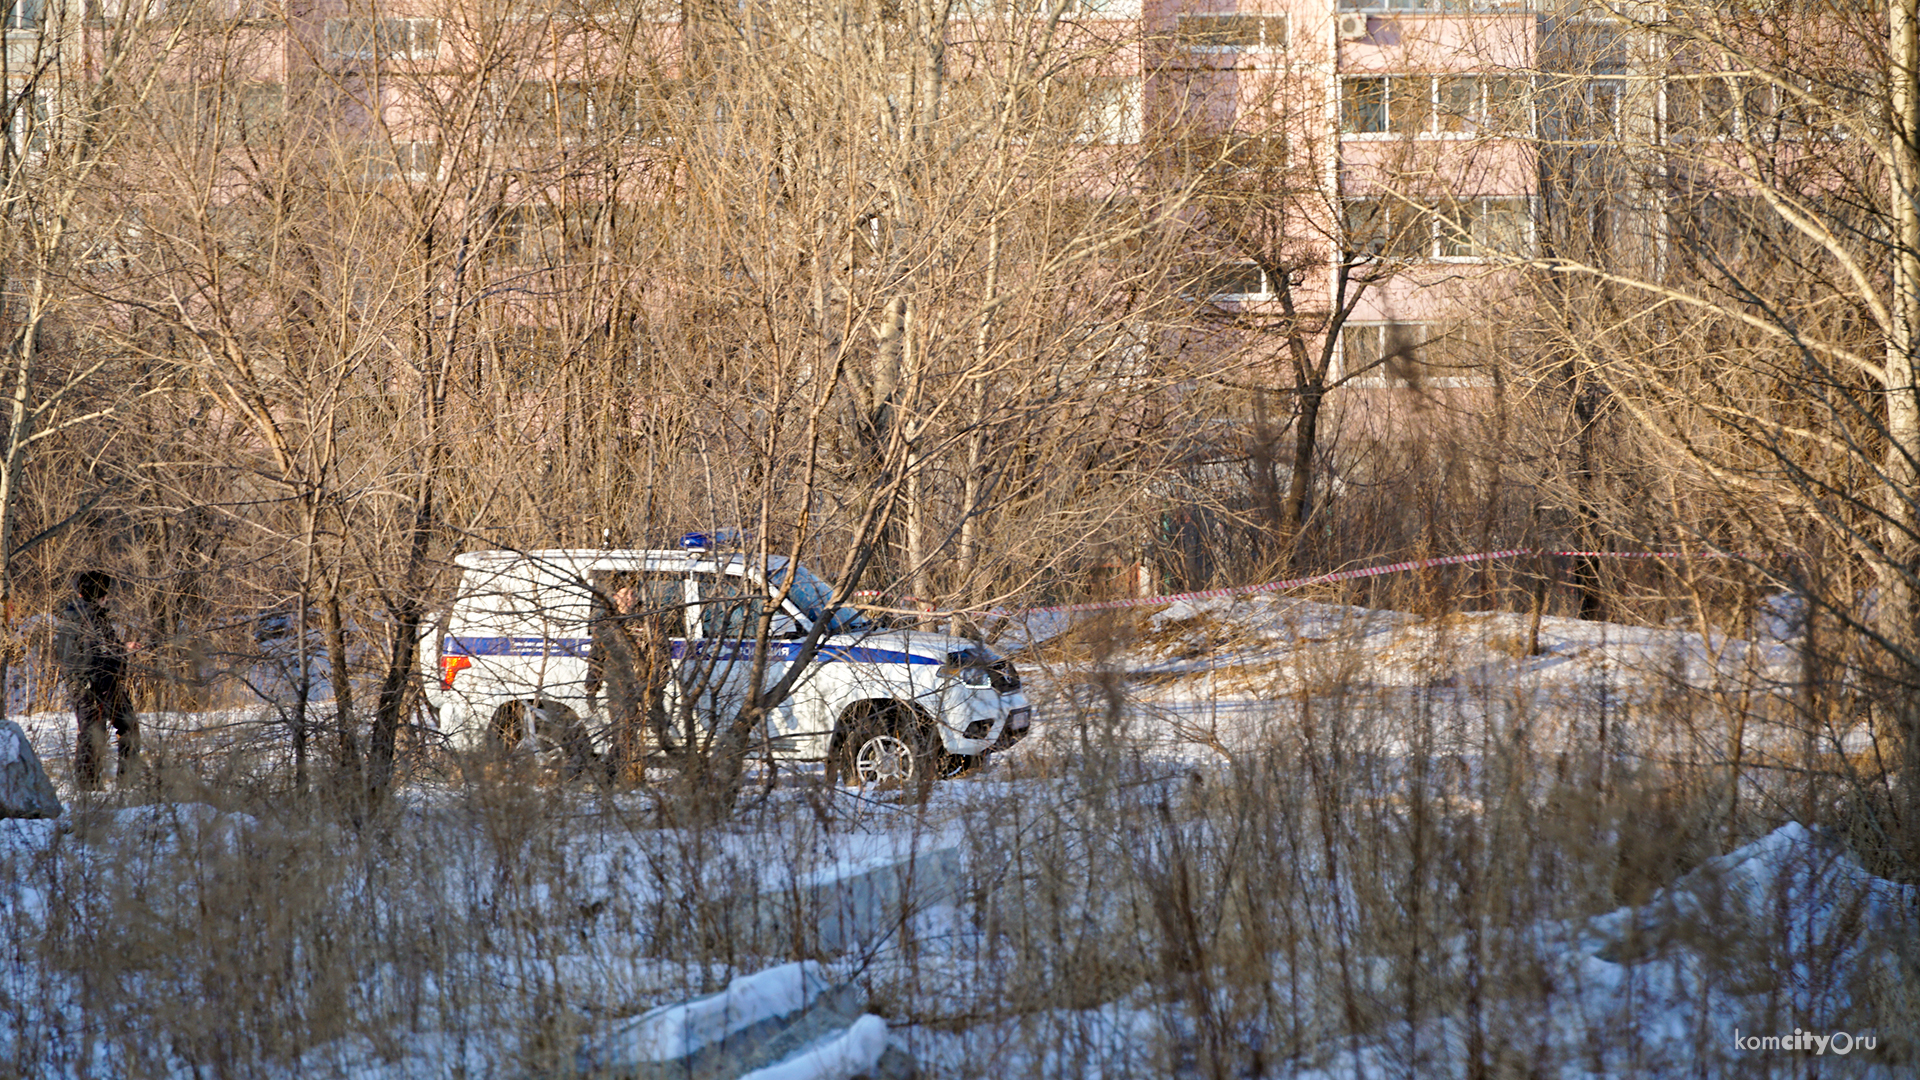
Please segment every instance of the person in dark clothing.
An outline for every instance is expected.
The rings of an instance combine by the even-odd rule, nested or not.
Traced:
[[[634,593],[630,585],[622,583],[613,589],[606,602],[596,602],[591,624],[591,638],[586,689],[591,699],[604,691],[606,712],[611,723],[612,776],[623,780],[632,760],[632,733],[637,700],[634,683],[637,650],[628,624],[634,604]]]
[[[75,596],[61,610],[56,637],[56,659],[68,687],[76,718],[75,783],[83,789],[99,788],[109,725],[116,732],[118,744],[118,776],[125,782],[137,764],[139,752],[139,724],[125,683],[131,650],[115,633],[104,600],[112,585],[112,577],[95,569],[75,575]]]
[[[599,612],[593,622],[593,646],[590,654],[588,690],[590,695],[604,690],[611,727],[612,775],[622,782],[638,781],[647,755],[649,735],[660,738],[665,726],[662,699],[668,665],[666,637],[661,627],[661,613],[645,609],[633,583],[623,581],[612,591],[608,608]]]

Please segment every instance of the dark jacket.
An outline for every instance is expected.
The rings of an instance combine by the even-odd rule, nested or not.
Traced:
[[[104,606],[97,602],[75,597],[61,609],[55,639],[55,659],[71,691],[104,696],[112,694],[126,675],[129,653],[116,634]]]

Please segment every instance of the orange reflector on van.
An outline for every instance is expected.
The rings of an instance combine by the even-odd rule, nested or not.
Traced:
[[[460,655],[453,655],[440,657],[440,663],[442,670],[442,689],[449,689],[453,687],[455,678],[458,673],[472,666],[472,661],[468,656]]]

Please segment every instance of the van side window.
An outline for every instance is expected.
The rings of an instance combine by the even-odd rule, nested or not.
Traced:
[[[598,572],[591,575],[592,617],[596,621],[613,614],[612,605],[624,607],[616,617],[635,631],[644,623],[647,630],[660,639],[685,637],[686,631],[686,599],[683,574],[656,572]]]
[[[683,575],[647,573],[638,576],[635,585],[637,600],[636,613],[648,620],[662,637],[677,638],[686,636],[687,607]]]
[[[702,636],[706,638],[744,638],[755,632],[766,597],[740,576],[708,573],[698,576]]]

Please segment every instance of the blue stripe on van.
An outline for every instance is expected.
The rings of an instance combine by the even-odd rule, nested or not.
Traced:
[[[486,657],[508,656],[527,657],[553,656],[583,658],[590,656],[592,641],[590,637],[567,638],[449,636],[442,640],[441,654]],[[854,646],[822,647],[815,656],[816,662],[849,662],[879,664],[937,665],[944,660],[893,650]],[[751,642],[728,639],[713,641],[692,641],[677,639],[672,642],[672,658],[681,660],[690,656],[721,661],[749,660],[754,655]],[[802,647],[799,642],[771,642],[769,646],[769,659],[775,661],[797,660]]]
[[[589,655],[591,648],[591,638],[499,637],[472,637],[450,636],[443,639],[441,655],[492,656],[521,656],[530,657],[559,656],[583,658]]]
[[[860,662],[878,664],[941,664],[942,659],[923,657],[899,651],[855,646],[822,647],[816,654],[815,662]],[[753,654],[752,642],[732,640],[704,641],[673,640],[672,645],[673,659],[684,659],[690,656],[718,661],[750,660]],[[796,642],[770,642],[769,659],[773,661],[793,661],[799,657],[803,645]]]
[[[858,647],[848,647],[843,649],[827,650],[836,659],[844,659],[857,662],[903,664],[940,665],[943,659],[926,657],[892,650]]]

